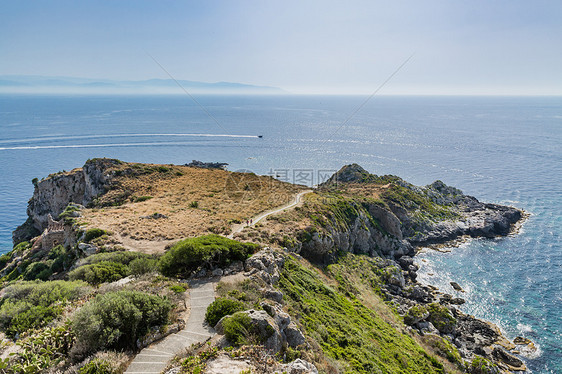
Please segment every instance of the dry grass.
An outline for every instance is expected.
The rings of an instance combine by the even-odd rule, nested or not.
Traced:
[[[126,201],[123,205],[83,210],[82,220],[89,227],[97,227],[111,232],[113,242],[129,249],[153,253],[163,251],[165,247],[176,240],[210,233],[229,234],[232,223],[243,222],[261,212],[283,205],[304,187],[278,181],[270,177],[251,174],[177,166],[134,164],[126,163],[115,167],[112,171],[117,175],[112,189],[98,200],[98,205],[109,205],[115,201]],[[144,196],[151,196],[147,201],[133,202]],[[166,216],[156,219],[155,213]]]

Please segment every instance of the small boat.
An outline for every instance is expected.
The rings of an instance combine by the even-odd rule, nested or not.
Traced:
[[[258,135],[258,138],[263,138],[263,135]]]

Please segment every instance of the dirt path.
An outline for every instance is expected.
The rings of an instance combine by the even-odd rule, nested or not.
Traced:
[[[211,328],[206,325],[204,321],[205,313],[208,306],[215,298],[214,288],[216,284],[210,282],[194,282],[190,284],[191,288],[189,290],[190,295],[189,299],[191,307],[191,311],[186,321],[186,325],[184,329],[176,333],[172,334],[142,350],[131,363],[124,374],[158,374],[162,372],[172,358],[177,354],[189,347],[194,343],[203,342],[210,338],[214,332]]]
[[[299,193],[295,196],[294,201],[283,206],[261,213],[256,216],[252,218],[252,223],[248,226],[253,226],[263,219],[270,215],[275,214],[294,207],[300,204],[303,196],[314,191],[310,190],[306,190]],[[249,225],[245,223],[237,224],[232,226],[232,233],[227,237],[232,239],[235,234],[240,232]]]

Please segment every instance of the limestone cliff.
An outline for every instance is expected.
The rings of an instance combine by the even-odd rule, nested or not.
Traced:
[[[49,214],[55,217],[62,213],[69,203],[75,203],[87,206],[98,196],[106,192],[112,176],[104,174],[106,168],[121,161],[110,159],[94,159],[87,161],[83,167],[67,172],[53,174],[35,184],[34,193],[28,204],[27,213],[29,218],[27,222],[14,231],[13,238],[14,244],[29,239],[35,234],[42,232],[47,227]]]

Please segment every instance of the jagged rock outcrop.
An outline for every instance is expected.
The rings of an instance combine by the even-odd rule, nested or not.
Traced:
[[[335,261],[338,250],[360,254],[364,254],[372,256],[398,257],[409,254],[413,255],[413,247],[406,241],[387,234],[378,227],[374,226],[372,222],[365,214],[361,214],[352,221],[345,227],[334,225],[327,226],[324,232],[316,232],[312,233],[310,239],[297,245],[293,249],[304,257],[316,263],[329,263]]]
[[[69,203],[76,203],[85,206],[89,204],[98,196],[106,192],[111,180],[112,176],[105,173],[106,169],[110,166],[120,163],[120,161],[111,159],[95,159],[87,161],[83,167],[67,172],[54,174],[36,183],[34,193],[28,204],[27,213],[29,217],[25,224],[17,228],[12,235],[14,243],[29,239],[39,232],[43,232],[47,228],[49,214],[56,218],[62,213]]]
[[[345,166],[319,187],[321,192],[328,196],[335,194],[334,202],[326,198],[328,208],[339,209],[337,214],[328,213],[324,227],[309,233],[293,244],[290,249],[317,263],[328,263],[334,261],[339,250],[360,254],[377,255],[396,259],[406,255],[411,257],[414,253],[414,247],[448,242],[463,236],[480,237],[493,237],[508,234],[515,223],[523,217],[522,211],[512,207],[483,203],[455,188],[438,181],[424,187],[418,187],[408,183],[395,176],[379,176],[369,173],[357,164]],[[415,270],[403,266],[405,271],[411,271],[414,278]],[[378,196],[374,198],[364,198],[364,196]]]
[[[185,164],[185,166],[209,169],[218,169],[225,170],[226,168],[229,164],[228,163],[214,162],[204,162],[196,160],[192,160],[192,162],[187,164]]]

